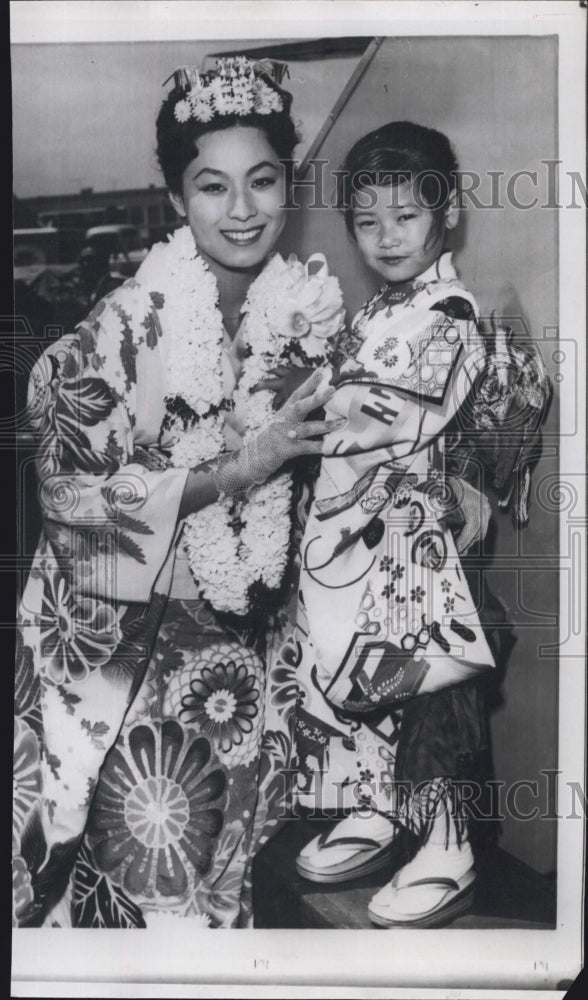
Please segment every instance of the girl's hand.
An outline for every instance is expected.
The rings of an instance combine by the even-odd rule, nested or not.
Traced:
[[[274,378],[262,380],[250,390],[254,392],[264,390],[274,391],[275,395],[272,408],[279,410],[299,387],[312,375],[315,369],[308,367],[279,365],[270,371]]]

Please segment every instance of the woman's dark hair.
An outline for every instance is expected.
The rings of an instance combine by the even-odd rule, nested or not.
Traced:
[[[397,185],[416,182],[416,190],[424,205],[441,215],[451,193],[457,186],[458,163],[447,137],[436,130],[407,121],[399,121],[387,123],[362,137],[350,150],[338,175],[337,206],[343,212],[348,232],[355,238],[353,222],[354,195],[363,188],[371,186]]]
[[[178,122],[174,114],[174,108],[182,96],[174,89],[163,102],[158,115],[156,125],[157,143],[156,154],[167,186],[172,193],[181,194],[182,175],[187,166],[198,154],[197,141],[202,135],[236,126],[251,126],[262,130],[279,159],[290,160],[295,147],[300,140],[290,113],[292,95],[278,87],[274,80],[266,74],[259,74],[264,82],[280,95],[284,109],[266,114],[252,112],[245,115],[231,114],[214,116],[211,121],[205,123],[192,119],[182,123]]]

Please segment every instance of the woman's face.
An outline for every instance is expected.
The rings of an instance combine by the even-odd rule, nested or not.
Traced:
[[[274,246],[285,224],[285,185],[284,170],[262,130],[251,126],[236,126],[205,134],[197,140],[198,154],[183,172],[181,197],[172,193],[171,200],[179,214],[187,220],[199,250],[213,262],[230,269],[251,269],[262,263]]]

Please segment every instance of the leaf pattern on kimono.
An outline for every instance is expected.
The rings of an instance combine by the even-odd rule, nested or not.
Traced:
[[[91,803],[95,793],[97,786],[97,782],[95,778],[90,775],[87,779],[87,789],[84,804],[89,807]]]
[[[155,308],[159,310],[163,308],[165,304],[165,299],[164,295],[160,292],[154,291],[149,292],[149,296]]]
[[[39,699],[39,679],[34,670],[34,658],[32,648],[23,642],[22,634],[19,629],[16,640],[16,670],[15,693],[15,703],[16,715],[25,716],[30,712],[34,711]]]
[[[146,331],[145,343],[148,348],[153,349],[157,346],[158,339],[162,336],[162,331],[158,316],[154,311],[150,311],[142,322],[141,325]]]
[[[117,510],[116,517],[119,527],[125,528],[140,534],[151,535],[153,534],[153,530],[147,523],[132,517],[121,510]]]
[[[101,721],[92,724],[90,720],[82,719],[81,722],[81,727],[87,731],[94,746],[98,749],[105,749],[104,742],[99,738],[108,734],[110,727],[105,722]]]
[[[113,394],[104,379],[86,377],[75,380],[65,380],[61,382],[48,409],[40,455],[41,477],[58,471],[79,470],[97,472],[104,472],[111,466],[110,456],[94,450],[82,427],[92,427],[107,419],[115,406]]]
[[[61,368],[60,376],[65,379],[70,380],[78,377],[82,369],[80,361],[78,357],[78,352],[72,349],[65,359]]]
[[[47,913],[59,900],[65,891],[79,846],[80,838],[76,837],[54,844],[47,859],[47,845],[41,818],[40,810],[38,806],[30,812],[21,836],[21,855],[31,875],[34,892],[34,900],[19,918],[19,927],[40,927]],[[49,809],[54,808],[56,804],[52,800],[48,804]]]
[[[138,353],[138,349],[133,341],[132,329],[130,323],[131,317],[119,303],[113,302],[112,307],[122,323],[123,330],[120,348],[120,356],[123,367],[126,383],[126,391],[130,392],[132,385],[136,383],[137,379],[136,370],[136,357]]]
[[[44,751],[44,755],[45,759],[53,774],[56,779],[59,779],[59,770],[61,766],[61,760],[57,755],[50,753],[45,747]]]
[[[116,542],[118,549],[130,556],[140,563],[144,565],[147,563],[142,549],[136,542],[123,532],[119,530],[115,534]]]
[[[284,732],[271,730],[264,733],[262,743],[263,750],[269,754],[274,759],[282,764],[287,764],[290,752],[290,741]]]
[[[116,430],[113,427],[109,432],[104,452],[111,460],[114,467],[119,468],[124,459],[125,455],[123,447],[119,444]]]
[[[101,491],[107,505],[107,513],[113,522],[106,525],[97,524],[92,526],[91,534],[98,539],[99,552],[109,551],[113,544],[117,550],[125,553],[138,562],[145,565],[146,561],[142,548],[121,528],[126,527],[139,534],[153,534],[152,530],[143,522],[128,515],[112,505],[109,499],[109,493],[110,487],[103,487]],[[84,557],[83,543],[84,539],[83,533],[79,533],[79,541],[83,545],[78,557]]]
[[[95,342],[95,337],[90,330],[85,328],[91,327],[93,332],[97,332],[100,327],[99,317],[105,312],[106,304],[104,299],[100,299],[96,304],[85,320],[83,325],[79,329],[89,333],[91,341],[82,342],[82,349],[85,356],[92,352]]]
[[[87,427],[94,426],[107,418],[115,407],[110,388],[104,379],[95,377],[85,377],[77,380],[64,380],[59,389],[56,400],[55,412],[58,429],[66,437],[71,434],[78,435],[80,424]]]
[[[112,881],[105,875],[94,870],[88,851],[82,846],[76,868],[73,896],[74,925],[78,927],[126,928],[145,928],[146,925],[140,908],[127,897],[121,887]]]
[[[21,836],[21,848],[20,852],[26,863],[29,871],[34,872],[39,868],[45,859],[47,848],[46,839],[43,829],[39,807],[37,805],[30,812],[24,824]]]

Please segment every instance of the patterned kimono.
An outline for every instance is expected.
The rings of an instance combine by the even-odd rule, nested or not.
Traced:
[[[246,620],[219,616],[199,598],[183,549],[178,513],[188,469],[168,467],[160,451],[169,335],[160,322],[157,294],[133,278],[100,302],[83,325],[46,352],[33,376],[32,415],[41,431],[38,467],[44,528],[20,607],[17,662],[13,846],[14,920],[18,926],[145,927],[161,913],[189,918],[204,926],[245,926],[251,923],[250,866],[254,852],[278,823],[287,791],[280,771],[290,763],[291,741],[287,721],[296,691],[281,684],[284,665],[277,661],[278,681],[266,677],[265,659],[268,640],[280,647],[279,635],[270,631],[271,610],[261,607]],[[238,338],[225,346],[224,373],[226,394],[235,386],[241,363]],[[241,439],[238,413],[225,420],[226,448],[238,447]]]
[[[424,273],[404,286],[386,286],[367,302],[354,321],[336,394],[327,406],[328,416],[344,415],[348,426],[328,438],[302,546],[298,635],[301,653],[296,731],[299,766],[299,802],[312,809],[339,810],[368,801],[385,812],[397,807],[398,780],[422,781],[426,799],[431,795],[426,783],[459,776],[457,761],[482,749],[485,742],[477,693],[470,679],[495,665],[448,524],[461,505],[443,474],[443,431],[457,418],[486,356],[478,330],[476,303],[458,280],[447,253]]]

